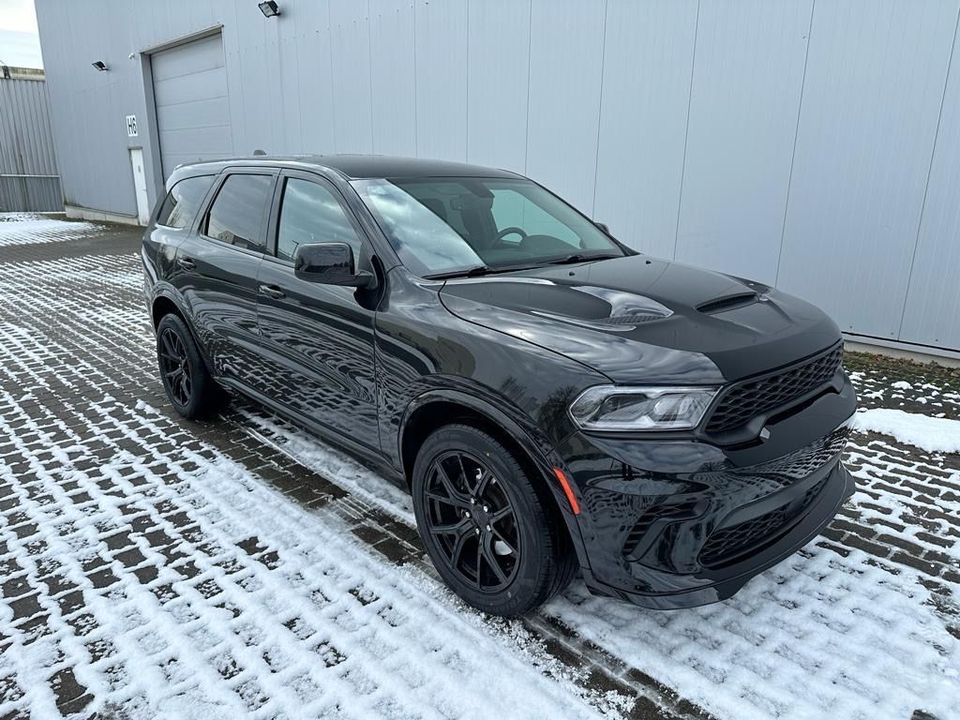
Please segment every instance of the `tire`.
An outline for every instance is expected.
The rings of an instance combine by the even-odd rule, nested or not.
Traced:
[[[178,413],[189,420],[210,417],[224,406],[225,394],[212,378],[202,358],[191,333],[182,318],[172,313],[163,316],[157,327],[157,355],[161,380],[169,400]]]
[[[567,586],[577,570],[575,554],[548,490],[531,478],[511,451],[489,434],[470,426],[457,424],[443,427],[428,437],[419,451],[413,468],[412,488],[414,507],[420,537],[437,571],[452,590],[468,604],[484,612],[505,617],[518,617],[544,603]]]

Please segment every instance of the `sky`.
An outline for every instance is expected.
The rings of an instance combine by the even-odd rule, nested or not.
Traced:
[[[0,63],[11,66],[43,68],[34,4],[34,0],[0,0]]]

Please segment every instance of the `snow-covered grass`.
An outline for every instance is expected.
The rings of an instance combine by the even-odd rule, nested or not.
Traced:
[[[853,419],[852,428],[861,431],[872,431],[892,436],[901,442],[916,446],[929,452],[960,453],[960,421],[951,419],[934,417],[887,408],[874,408],[858,412]]]

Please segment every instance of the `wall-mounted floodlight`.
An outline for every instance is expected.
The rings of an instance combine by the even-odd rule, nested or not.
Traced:
[[[101,71],[108,71],[108,67],[103,61],[99,60],[92,63],[92,65],[96,70]]]
[[[267,0],[258,4],[259,9],[266,18],[275,17],[280,15],[280,11],[278,4],[275,0]]]

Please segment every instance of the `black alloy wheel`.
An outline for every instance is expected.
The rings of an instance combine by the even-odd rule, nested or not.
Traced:
[[[422,444],[415,459],[410,482],[419,535],[439,575],[458,596],[478,610],[505,617],[517,617],[541,605],[569,584],[578,567],[566,525],[545,478],[540,477],[500,440],[475,427],[455,423],[435,430]]]
[[[489,467],[472,454],[462,451],[451,451],[437,457],[430,468],[426,489],[427,504],[427,531],[436,538],[450,569],[481,592],[498,592],[512,581],[518,569],[522,545],[515,511],[505,490]]]
[[[157,327],[157,357],[162,382],[167,395],[177,412],[189,420],[213,415],[223,406],[226,396],[224,392],[211,376],[190,331],[183,320],[177,315],[170,313],[162,317]]]
[[[189,404],[193,390],[193,386],[186,348],[182,340],[172,327],[165,327],[158,337],[158,353],[161,370],[171,398],[175,404],[181,407],[185,407]]]

